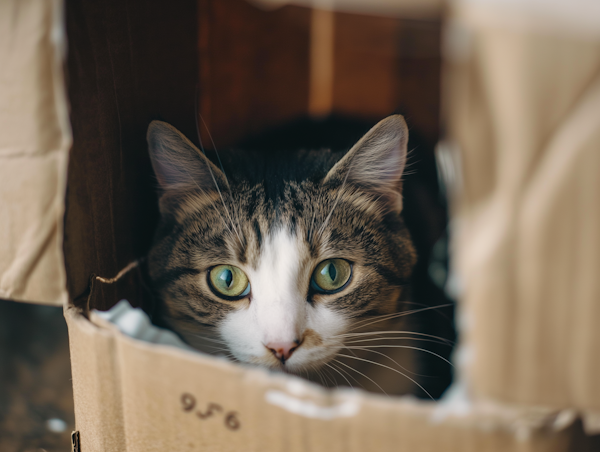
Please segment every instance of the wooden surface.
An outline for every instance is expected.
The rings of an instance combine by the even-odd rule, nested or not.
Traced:
[[[64,245],[69,294],[74,299],[86,292],[91,274],[112,277],[133,260],[145,254],[151,242],[157,215],[155,183],[147,150],[146,133],[150,120],[159,119],[170,122],[193,140],[196,130],[194,115],[194,97],[198,81],[196,0],[186,0],[168,4],[161,0],[123,2],[119,0],[91,1],[66,0],[66,24],[68,40],[67,76],[73,134],[73,143],[69,165]],[[97,307],[105,310],[124,297],[139,304],[138,287],[123,285],[102,287],[102,296],[97,300],[109,300]]]
[[[306,115],[308,107],[310,9],[289,6],[270,12],[263,11],[242,0],[200,0],[198,5],[200,50],[199,61],[200,71],[199,78],[201,105],[200,112],[218,147],[231,145],[248,136],[262,132],[266,129]],[[212,146],[200,119],[203,140],[208,147]]]
[[[67,330],[61,307],[51,307],[25,304],[0,300],[0,452],[65,452],[70,450],[70,435],[74,427],[73,398],[71,379]]]
[[[288,6],[272,11],[262,11],[242,0],[200,0],[198,4],[199,28],[200,113],[218,148],[234,145],[245,139],[307,116],[315,87],[311,85],[311,65],[323,63],[311,59],[311,39],[326,39],[311,34],[315,18],[307,8]],[[437,20],[419,21],[334,12],[331,22],[333,56],[331,81],[332,98],[328,102],[334,115],[366,121],[376,121],[396,112],[405,115],[410,129],[417,130],[432,146],[439,139],[440,82],[441,58],[440,52],[441,22]],[[200,119],[202,139],[207,148],[213,148],[205,126]]]

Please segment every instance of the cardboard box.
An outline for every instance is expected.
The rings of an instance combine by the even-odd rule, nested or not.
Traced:
[[[595,324],[600,306],[597,278],[600,222],[598,167],[598,38],[550,38],[503,29],[469,16],[470,8],[457,12],[449,62],[447,90],[452,136],[461,148],[463,178],[454,213],[459,228],[456,243],[457,266],[464,284],[458,378],[448,397],[437,403],[394,397],[388,398],[354,390],[327,390],[293,377],[244,367],[207,356],[132,339],[89,314],[88,308],[108,309],[124,294],[134,302],[142,291],[134,271],[114,284],[102,284],[92,275],[113,276],[139,256],[151,238],[153,210],[144,139],[146,124],[157,114],[191,134],[194,128],[193,97],[196,77],[184,66],[186,57],[196,56],[196,43],[184,36],[197,28],[197,2],[183,2],[176,8],[164,8],[160,2],[149,2],[134,11],[114,0],[101,5],[67,2],[67,35],[90,47],[68,56],[68,97],[63,69],[65,30],[63,2],[5,1],[0,3],[0,42],[2,81],[0,92],[0,247],[0,297],[64,305],[69,328],[77,429],[77,451],[254,450],[542,451],[598,451],[598,438],[582,434],[580,416],[590,433],[597,433],[600,409],[599,368],[600,336]],[[131,59],[154,65],[151,78],[138,73],[138,66],[118,65],[117,55],[129,52]],[[141,100],[136,104],[118,105],[119,89]],[[132,34],[150,44],[146,50],[135,48]],[[86,60],[109,61],[90,73]],[[153,104],[142,93],[156,89]],[[67,186],[67,159],[71,155]],[[63,230],[66,189],[67,211]]]
[[[70,337],[77,427],[81,436],[82,451],[163,451],[175,446],[183,450],[255,451],[361,451],[384,450],[419,451],[441,450],[474,451],[563,451],[569,449],[575,429],[553,430],[554,417],[545,412],[480,407],[458,400],[445,404],[373,395],[357,390],[326,390],[297,378],[244,367],[210,357],[131,339],[105,325],[91,323],[70,307],[66,312]]]

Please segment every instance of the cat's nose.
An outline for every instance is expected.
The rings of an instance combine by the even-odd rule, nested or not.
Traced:
[[[292,342],[269,342],[266,346],[274,356],[284,364],[290,358],[293,353],[298,347],[300,343],[299,339]]]

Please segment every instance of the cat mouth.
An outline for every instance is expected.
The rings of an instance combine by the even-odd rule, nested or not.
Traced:
[[[331,360],[335,357],[335,353],[331,353],[331,350],[312,350],[307,354],[308,351],[301,347],[297,352],[288,358],[283,358],[270,351],[266,351],[263,355],[250,357],[245,360],[247,363],[261,367],[270,369],[274,371],[279,371],[291,375],[301,375],[307,372],[310,372],[321,367]]]

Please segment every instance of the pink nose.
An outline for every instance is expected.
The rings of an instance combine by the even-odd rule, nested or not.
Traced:
[[[297,349],[300,341],[296,340],[288,343],[284,342],[272,342],[265,345],[274,355],[278,359],[284,364],[286,360],[290,358],[293,352]]]

